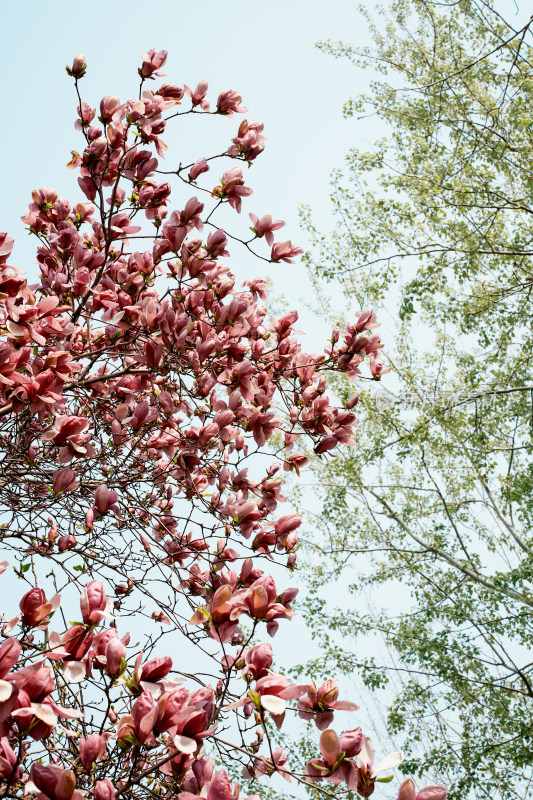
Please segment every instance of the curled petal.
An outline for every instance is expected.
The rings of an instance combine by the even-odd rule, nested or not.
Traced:
[[[193,739],[189,737],[177,734],[173,739],[174,743],[179,751],[187,754],[191,754],[195,752],[198,747],[197,742]]]
[[[261,704],[266,710],[275,715],[280,715],[284,713],[286,709],[286,704],[285,700],[277,696],[271,695],[261,695]]]

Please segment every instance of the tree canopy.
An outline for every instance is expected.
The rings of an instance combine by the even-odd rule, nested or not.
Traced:
[[[382,74],[368,91],[346,102],[346,115],[376,115],[385,135],[370,149],[354,148],[333,178],[331,198],[338,225],[329,236],[315,230],[310,210],[303,210],[303,223],[314,239],[314,248],[307,258],[318,288],[326,295],[324,279],[341,286],[345,296],[357,305],[376,302],[391,316],[385,361],[391,369],[379,390],[361,393],[357,459],[349,453],[315,464],[315,485],[322,486],[323,508],[311,546],[315,554],[308,610],[316,635],[325,642],[325,663],[349,674],[357,668],[370,688],[388,683],[390,730],[402,739],[408,769],[440,776],[450,784],[450,797],[530,797],[533,683],[531,656],[533,543],[532,466],[533,385],[531,324],[533,176],[533,50],[528,19],[515,27],[488,1],[442,2],[395,0],[368,17],[374,46],[359,49],[343,43],[320,43],[323,51],[363,69],[372,63]],[[334,610],[326,601],[324,582],[335,579],[350,582],[354,600]],[[382,660],[364,656],[365,637],[371,630],[383,637],[389,652]],[[408,598],[403,612],[391,599],[399,582]],[[336,390],[346,398],[350,389],[339,379]]]

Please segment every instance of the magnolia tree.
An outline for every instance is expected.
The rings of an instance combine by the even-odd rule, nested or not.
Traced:
[[[397,766],[403,756],[396,752],[375,764],[372,743],[359,728],[337,732],[332,726],[337,712],[356,710],[355,703],[338,699],[337,681],[295,683],[274,671],[272,647],[262,637],[275,635],[280,621],[291,619],[297,590],[285,584],[296,562],[299,516],[279,513],[283,469],[298,474],[308,460],[296,447],[301,436],[310,439],[318,456],[353,443],[355,397],[340,409],[325,394],[327,370],[340,370],[355,379],[365,359],[374,378],[382,373],[374,313],[363,311],[342,333],[336,328],[323,354],[304,354],[293,332],[297,312],[270,319],[264,306],[266,282],[259,277],[238,290],[228,265],[228,239],[268,262],[290,262],[302,251],[290,242],[273,240],[283,222],[253,215],[249,237],[230,236],[214,219],[224,204],[238,212],[251,191],[241,173],[264,150],[263,124],[244,120],[224,152],[167,170],[160,169],[167,123],[186,114],[230,117],[245,111],[237,91],[223,91],[210,111],[205,80],[193,90],[165,82],[156,91],[144,88],[164,64],[167,52],[151,50],[141,58],[139,98],[125,101],[106,95],[96,111],[78,93],[86,67],[82,55],[68,68],[78,95],[77,122],[84,148],[69,161],[85,199],[73,206],[50,189],[38,189],[23,220],[37,240],[38,277],[33,285],[7,262],[14,240],[0,234],[0,296],[3,338],[0,346],[1,526],[4,618],[0,651],[0,797],[38,796],[39,800],[177,797],[237,800],[240,785],[227,774],[251,781],[277,773],[329,795],[351,791],[368,798],[381,771]],[[316,754],[305,767],[294,765],[275,737],[288,712],[321,731]],[[417,791],[409,778],[399,789],[400,800],[444,799],[442,786]],[[174,211],[170,208],[171,180],[185,190]],[[207,173],[220,163],[222,176],[215,184]]]

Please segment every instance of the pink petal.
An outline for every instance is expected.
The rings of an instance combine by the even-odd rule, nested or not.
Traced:
[[[379,761],[376,765],[373,770],[373,774],[376,775],[383,771],[392,769],[399,765],[404,759],[403,752],[399,751],[395,751],[388,755]]]
[[[350,701],[337,701],[330,704],[330,708],[332,708],[336,710],[340,710],[353,711],[359,710],[360,707],[356,704]]]
[[[12,693],[13,687],[11,683],[7,681],[0,680],[0,702],[4,702],[4,701],[8,700]]]
[[[193,739],[189,737],[177,734],[173,739],[174,743],[180,752],[191,754],[195,752],[198,747],[197,742]]]
[[[74,661],[69,661],[64,664],[64,675],[67,681],[74,683],[78,683],[82,681],[86,676],[86,670],[85,666],[82,662]]]
[[[284,713],[286,709],[286,704],[285,700],[277,696],[273,695],[261,695],[261,704],[266,710],[275,715],[280,715]]]

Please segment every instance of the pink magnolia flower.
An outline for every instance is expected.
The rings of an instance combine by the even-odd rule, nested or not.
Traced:
[[[252,230],[259,239],[264,236],[269,246],[273,246],[274,239],[273,232],[285,226],[285,222],[280,220],[274,221],[270,214],[265,215],[260,219],[254,214],[250,213],[249,215],[253,225]]]
[[[382,759],[378,763],[374,765],[375,753],[371,739],[364,735],[361,748],[357,756],[358,763],[357,770],[357,784],[356,789],[362,797],[368,797],[373,793],[375,780],[381,771],[393,769],[403,761],[404,757],[402,751],[395,751]]]
[[[93,764],[104,756],[106,748],[106,737],[97,733],[93,733],[86,738],[81,736],[79,743],[80,757],[83,768],[88,772],[92,771]]]
[[[43,765],[38,762],[36,762],[31,765],[30,776],[31,782],[39,793],[39,798],[47,798],[47,800],[83,800],[83,794],[79,791],[75,789],[76,783],[76,778],[74,772],[70,770],[64,770],[58,766],[48,765]]]
[[[161,73],[157,72],[165,63],[167,59],[168,53],[166,50],[156,51],[154,47],[147,52],[141,55],[142,61],[142,65],[139,71],[140,75],[144,78],[150,78],[154,75],[160,75]]]
[[[188,175],[189,181],[195,181],[199,176],[201,174],[209,171],[209,166],[207,163],[207,159],[205,158],[201,158],[194,163],[189,171]]]
[[[143,653],[141,652],[136,659],[133,676],[129,685],[131,691],[138,694],[144,690],[148,690],[154,693],[164,684],[160,683],[168,674],[172,668],[172,660],[169,656],[155,658],[150,660],[143,665],[142,662]]]
[[[46,601],[46,595],[42,589],[35,587],[27,592],[20,601],[21,617],[22,624],[33,627],[47,624],[50,613],[58,608],[61,600],[61,595],[57,594],[52,597],[50,601]]]
[[[240,787],[237,781],[232,785],[225,770],[220,770],[214,774],[211,779],[203,783],[201,788],[200,797],[209,800],[239,800]],[[198,800],[198,794],[187,791],[181,791],[179,794],[179,800]],[[259,795],[253,795],[246,798],[241,796],[240,800],[260,800]]]
[[[361,332],[365,330],[369,330],[381,326],[377,319],[375,311],[371,309],[356,312],[355,316],[356,320],[355,325],[357,331]]]
[[[360,752],[362,745],[362,733],[360,728],[347,731],[339,738],[336,732],[329,727],[320,735],[319,748],[323,759],[313,759],[306,764],[306,778],[311,782],[316,782],[323,779],[337,785],[345,781],[352,790],[356,789],[357,779],[357,767],[351,759]]]
[[[203,80],[198,83],[197,87],[193,90],[186,85],[184,87],[185,91],[191,98],[193,107],[200,105],[203,111],[209,111],[209,104],[205,98],[208,89],[208,85],[207,81]]]
[[[165,83],[158,89],[156,94],[162,97],[167,101],[173,101],[173,104],[179,104],[185,93],[184,88],[173,84]]]
[[[94,640],[94,633],[84,625],[73,625],[62,636],[53,630],[49,635],[47,657],[54,660],[59,660],[63,662],[63,669],[66,679],[74,683],[79,682],[85,678],[88,670],[86,657]]]
[[[151,615],[153,619],[162,624],[171,625],[171,620],[163,611],[159,610],[160,611],[153,611]]]
[[[243,776],[247,779],[254,777],[260,777],[266,775],[270,776],[277,771],[287,782],[292,782],[289,771],[286,767],[288,759],[284,749],[281,747],[273,751],[272,758],[256,757],[250,767],[245,767]]]
[[[95,499],[95,508],[99,514],[106,514],[111,510],[116,513],[120,513],[117,505],[118,495],[114,490],[110,490],[105,484],[101,484],[95,491],[94,497]]]
[[[58,462],[62,464],[67,463],[74,458],[91,457],[95,455],[95,448],[89,443],[93,435],[86,432],[90,424],[88,418],[67,415],[63,416],[59,415],[55,418],[53,426],[41,436],[41,441],[46,442],[51,442],[61,447]]]
[[[227,199],[232,207],[240,214],[241,208],[242,198],[251,195],[254,191],[249,187],[245,186],[241,168],[236,167],[232,169],[225,171],[221,180],[221,185],[214,188],[212,194],[222,199]]]
[[[355,711],[360,707],[351,701],[338,701],[338,683],[336,679],[328,679],[318,689],[312,680],[307,696],[301,697],[298,703],[298,709],[300,718],[308,720],[313,718],[318,729],[323,730],[329,726],[333,720],[333,710],[342,710]]]
[[[114,116],[120,109],[120,101],[118,97],[107,95],[100,101],[100,120],[103,124],[107,124],[112,121]]]
[[[78,54],[74,59],[71,67],[67,66],[66,69],[67,73],[72,77],[78,79],[82,78],[85,74],[87,65],[83,54]]]
[[[112,599],[106,596],[105,590],[102,582],[94,580],[86,584],[83,589],[80,598],[80,606],[84,623],[90,626],[96,625],[109,615],[112,607]]]
[[[241,95],[235,90],[230,89],[219,94],[217,101],[217,112],[231,117],[235,113],[242,113],[247,111],[248,109],[241,105],[242,101]]]
[[[78,544],[77,540],[73,534],[69,534],[67,535],[62,535],[58,537],[57,542],[58,550],[61,552],[65,552],[74,548]]]
[[[296,685],[284,676],[272,672],[257,681],[253,690],[239,700],[227,706],[226,709],[232,709],[247,705],[251,699],[271,714],[277,726],[281,726],[285,713],[287,700],[299,698],[309,689],[309,685]]]
[[[16,770],[15,768],[17,757],[11,746],[7,737],[2,737],[0,740],[0,776],[8,779],[14,776],[15,779],[19,779],[22,768],[20,765]]]
[[[109,778],[99,781],[95,782],[94,793],[94,800],[115,800],[116,793],[113,785],[110,780]]]
[[[284,242],[277,242],[272,246],[271,255],[271,261],[275,263],[282,261],[289,263],[294,263],[293,258],[303,253],[303,249],[293,245],[291,241],[288,240]]]
[[[255,122],[250,122],[244,119],[240,124],[237,136],[232,140],[232,144],[228,149],[228,155],[234,157],[240,156],[244,158],[249,162],[253,161],[264,149],[264,143],[266,139],[262,134],[264,126],[263,123]]]
[[[300,469],[306,466],[309,462],[309,458],[305,454],[301,453],[295,453],[287,456],[284,462],[284,471],[294,470],[299,477],[300,475]]]
[[[267,643],[263,643],[254,646],[246,650],[243,655],[244,667],[242,672],[243,676],[250,680],[257,680],[268,675],[273,662],[272,646]]]
[[[76,471],[70,468],[64,468],[57,470],[53,473],[54,477],[53,490],[56,495],[58,495],[64,492],[68,492],[73,491],[78,488],[79,484]]]
[[[122,640],[117,637],[113,637],[107,644],[105,649],[106,669],[109,675],[116,676],[120,673],[123,661],[126,655],[126,648]]]

